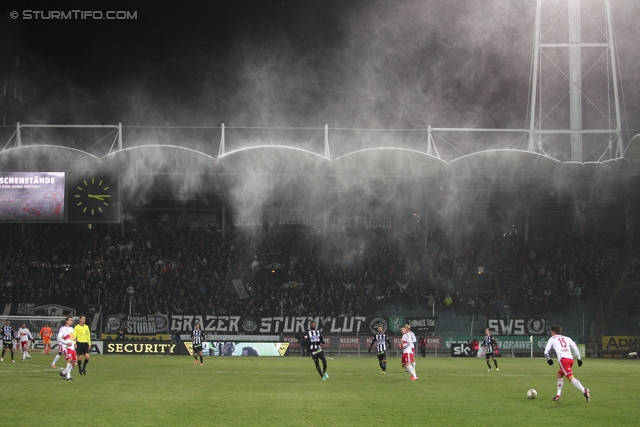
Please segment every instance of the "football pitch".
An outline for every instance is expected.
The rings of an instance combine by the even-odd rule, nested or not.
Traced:
[[[389,357],[387,375],[382,375],[375,357],[346,357],[328,358],[329,380],[322,381],[309,357],[204,357],[204,366],[195,365],[192,356],[127,356],[93,355],[85,377],[73,372],[74,381],[63,381],[59,375],[61,363],[56,370],[49,367],[53,357],[37,354],[23,363],[16,353],[16,363],[11,364],[7,353],[0,369],[0,376],[3,387],[3,423],[9,425],[80,424],[94,426],[177,426],[185,425],[226,426],[355,426],[388,425],[392,426],[449,425],[532,426],[544,425],[583,426],[631,425],[637,423],[640,400],[640,361],[587,359],[581,368],[574,367],[575,376],[591,391],[592,398],[590,403],[566,380],[560,402],[550,401],[556,392],[557,363],[549,367],[544,359],[499,358],[500,372],[488,372],[483,358],[417,358],[418,381],[411,382],[398,357]],[[539,392],[536,400],[527,399],[526,393],[532,387]]]

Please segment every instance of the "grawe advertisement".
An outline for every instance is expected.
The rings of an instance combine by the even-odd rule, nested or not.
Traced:
[[[540,352],[544,350],[548,341],[548,337],[542,337],[538,336],[534,337],[504,336],[494,336],[497,344],[500,351],[531,351],[532,347],[534,352]],[[449,336],[447,337],[442,337],[445,349],[451,349],[452,345],[460,343],[467,343],[475,339],[481,340],[481,337],[457,336]],[[575,338],[573,338],[577,342]]]

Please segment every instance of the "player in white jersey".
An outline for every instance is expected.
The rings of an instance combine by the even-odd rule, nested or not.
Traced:
[[[60,358],[64,356],[65,352],[65,348],[64,344],[60,341],[60,336],[63,328],[66,328],[65,323],[66,325],[66,321],[60,328],[56,337],[58,341],[58,352],[51,364],[51,367],[55,369],[56,367],[56,363]]]
[[[73,321],[73,317],[67,315],[64,326],[60,328],[57,338],[60,346],[64,346],[65,358],[67,362],[67,367],[59,374],[68,381],[72,380],[71,376],[71,372],[77,363],[77,356],[75,348],[75,342],[74,331],[72,327]]]
[[[22,323],[18,331],[18,336],[20,341],[20,345],[22,353],[22,361],[26,360],[31,358],[28,351],[29,345],[29,340],[33,341],[33,337],[28,328],[27,328],[25,323]]]
[[[403,349],[402,360],[401,359],[402,367],[406,369],[411,375],[411,380],[413,381],[418,380],[413,364],[415,359],[411,337],[408,325],[403,325],[400,329],[403,336],[400,345]]]
[[[548,364],[553,366],[553,361],[550,356],[550,351],[552,348],[555,352],[560,366],[557,377],[557,395],[551,400],[556,401],[560,401],[563,384],[563,376],[566,376],[577,389],[579,389],[589,403],[590,399],[590,393],[589,389],[583,387],[579,380],[573,376],[572,368],[574,361],[571,351],[573,350],[577,358],[579,368],[583,364],[578,347],[571,338],[561,335],[562,327],[557,325],[551,326],[551,337],[548,341],[544,353]]]
[[[406,327],[408,331],[407,332],[411,339],[412,350],[414,355],[413,361],[412,365],[415,372],[416,365],[415,363],[416,345],[417,340],[415,335],[411,330],[410,325],[406,324],[405,327]]]

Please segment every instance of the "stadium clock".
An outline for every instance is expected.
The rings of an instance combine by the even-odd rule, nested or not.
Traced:
[[[101,178],[91,177],[91,178],[80,180],[77,185],[73,190],[73,196],[71,202],[75,212],[85,218],[90,219],[104,216],[112,208],[113,200],[113,192],[109,182]]]

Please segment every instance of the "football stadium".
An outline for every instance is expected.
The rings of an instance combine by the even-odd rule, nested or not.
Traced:
[[[4,420],[16,425],[33,425],[68,417],[46,407],[83,402],[70,417],[97,425],[171,425],[197,422],[228,425],[411,425],[490,422],[495,425],[535,425],[552,418],[566,425],[619,425],[636,419],[640,337],[640,139],[624,97],[624,50],[629,43],[616,38],[613,23],[625,10],[616,0],[531,0],[524,3],[531,56],[519,127],[510,119],[490,118],[475,126],[464,120],[446,127],[429,120],[398,126],[384,120],[288,125],[241,116],[186,126],[169,121],[87,118],[60,123],[35,92],[44,85],[10,59],[4,69],[0,163],[0,322],[3,327],[2,377],[9,386]],[[7,57],[29,51],[31,30],[48,16],[46,25],[60,25],[68,14],[21,9],[16,18],[2,15],[6,31],[24,32],[24,46]],[[274,27],[310,18],[308,6],[288,4]],[[410,23],[415,18],[392,12],[382,0],[370,9]],[[402,6],[406,13],[436,6],[427,1]],[[491,98],[483,109],[499,115],[501,100]],[[235,6],[213,3],[218,13],[239,13]],[[144,21],[146,8],[118,15]],[[350,4],[350,15],[373,18],[365,10]],[[468,10],[491,8],[468,0]],[[322,78],[313,73],[309,81],[321,86]],[[331,0],[319,8],[341,8]],[[505,43],[504,36],[493,36],[494,43]],[[29,67],[38,68],[34,52]]]

